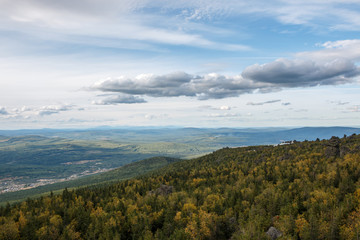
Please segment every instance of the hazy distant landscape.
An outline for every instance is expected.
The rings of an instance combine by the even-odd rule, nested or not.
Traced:
[[[152,239],[254,239],[275,239],[284,237],[295,239],[332,239],[356,239],[359,219],[360,167],[360,135],[354,134],[360,129],[348,128],[305,128],[314,133],[320,131],[324,134],[343,133],[342,137],[333,136],[325,140],[283,141],[277,144],[242,147],[226,147],[200,157],[187,160],[167,157],[154,157],[137,161],[109,171],[27,190],[0,194],[0,237],[4,239],[17,239],[21,236],[26,239],[49,238],[59,239],[66,237],[92,239],[140,239],[146,236]],[[304,129],[286,130],[298,135],[311,137]],[[263,138],[268,134],[276,135],[277,131],[261,132]],[[39,139],[30,135],[29,140]]]
[[[151,157],[162,156],[184,159],[200,156],[224,147],[235,147],[257,145],[276,145],[289,140],[303,141],[304,140],[327,139],[333,136],[349,135],[360,132],[360,128],[334,127],[283,129],[276,128],[240,129],[222,128],[218,129],[182,128],[139,128],[72,130],[60,130],[52,129],[34,130],[0,131],[0,202],[5,193],[28,189],[55,183],[73,180],[82,177],[108,171],[124,165]]]

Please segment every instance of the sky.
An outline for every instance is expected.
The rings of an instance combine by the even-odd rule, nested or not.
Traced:
[[[291,127],[314,126],[360,126],[360,0],[275,0],[271,1],[213,0],[101,0],[29,0],[25,1],[9,0],[0,0],[0,129],[67,128],[88,128],[100,126],[168,126],[191,127]]]

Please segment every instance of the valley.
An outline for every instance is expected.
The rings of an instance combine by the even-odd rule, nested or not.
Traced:
[[[118,129],[60,130],[53,129],[35,130],[0,131],[0,203],[22,199],[51,191],[59,190],[68,187],[85,186],[77,181],[82,179],[86,182],[89,176],[101,174],[128,164],[153,157],[161,156],[182,159],[188,159],[201,156],[224,147],[234,147],[254,145],[271,145],[284,144],[288,141],[295,140],[299,141],[321,139],[337,136],[350,135],[354,133],[360,133],[360,129],[354,128],[335,127],[327,128],[316,128],[281,129],[277,128],[251,129],[231,129],[227,128],[215,129],[181,128],[140,128]]]

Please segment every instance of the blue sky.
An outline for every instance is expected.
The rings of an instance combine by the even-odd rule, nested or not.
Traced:
[[[360,4],[359,0],[277,1],[216,1],[212,1],[102,0],[57,1],[31,0],[24,2],[0,0],[0,129],[91,127],[103,125],[118,126],[168,126],[223,127],[306,126],[359,126],[360,108],[359,88],[360,78]]]

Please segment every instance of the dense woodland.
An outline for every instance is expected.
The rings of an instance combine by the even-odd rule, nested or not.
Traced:
[[[34,200],[30,199],[21,203],[0,208],[0,239],[272,239],[266,232],[272,227],[283,236],[276,239],[360,239],[360,134],[341,138],[334,137],[329,140],[306,141],[277,146],[263,146],[222,149],[200,158],[173,163],[160,170],[134,179],[99,187],[91,187],[70,191],[66,189],[59,195],[51,195]]]

